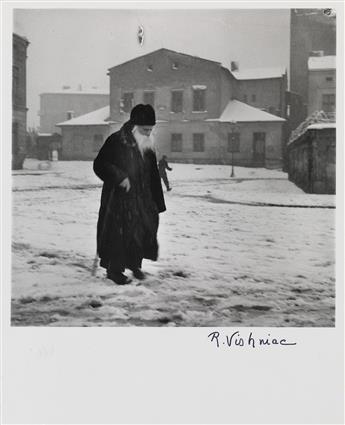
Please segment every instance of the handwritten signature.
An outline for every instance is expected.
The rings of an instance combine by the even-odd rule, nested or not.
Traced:
[[[218,348],[224,346],[228,348],[237,346],[242,347],[249,346],[253,348],[265,346],[274,346],[272,345],[289,346],[296,345],[296,342],[287,342],[287,340],[283,338],[274,338],[269,334],[264,338],[259,338],[253,335],[253,332],[250,332],[248,336],[244,336],[242,337],[239,331],[234,332],[230,335],[221,335],[221,333],[217,331],[213,331],[208,335],[209,341],[214,344]]]

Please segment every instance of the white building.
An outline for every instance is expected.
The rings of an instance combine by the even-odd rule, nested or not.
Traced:
[[[328,114],[335,114],[336,108],[336,56],[316,56],[314,57],[310,57],[308,61],[308,113],[309,117],[314,111],[323,111]]]

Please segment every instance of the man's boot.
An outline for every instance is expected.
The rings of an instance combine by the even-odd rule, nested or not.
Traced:
[[[122,273],[120,272],[107,272],[107,278],[111,280],[115,283],[119,285],[125,285],[131,283],[132,280]]]
[[[137,279],[140,280],[144,280],[146,277],[145,273],[139,268],[135,268],[137,269],[132,269],[133,276]]]

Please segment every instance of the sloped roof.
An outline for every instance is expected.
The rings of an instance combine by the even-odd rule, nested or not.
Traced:
[[[91,112],[69,120],[56,124],[56,126],[67,126],[88,125],[107,125],[115,121],[108,121],[110,116],[110,110],[109,105]]]
[[[224,110],[220,117],[216,119],[208,119],[205,121],[210,121],[229,122],[233,121],[238,122],[284,122],[285,119],[266,112],[237,100],[231,100],[227,105]]]
[[[307,130],[319,130],[323,129],[336,128],[336,123],[334,122],[327,123],[323,122],[325,123],[320,123],[312,124],[307,127]]]
[[[279,78],[285,74],[285,68],[281,67],[271,67],[269,68],[256,68],[240,69],[236,71],[230,71],[237,80],[245,80],[262,79]]]
[[[309,57],[308,62],[308,67],[310,71],[317,70],[336,69],[336,56],[317,56],[313,57]]]
[[[108,72],[109,71],[117,67],[127,64],[140,58],[141,58],[155,54],[159,52],[165,52],[174,54],[184,56],[191,58],[195,58],[203,61],[210,62],[220,65],[222,63],[209,59],[202,58],[198,56],[184,53],[165,48],[161,48],[154,51],[149,52],[143,55],[137,56],[131,59],[114,66],[110,68],[108,68]]]
[[[245,80],[279,78],[286,73],[286,69],[283,67],[257,68],[246,69],[242,70],[234,71],[230,71],[230,69],[222,65],[221,62],[213,60],[200,57],[196,55],[188,54],[180,52],[165,48],[161,48],[154,51],[138,56],[109,68],[108,67],[108,72],[116,68],[130,63],[144,57],[148,57],[159,52],[171,53],[177,55],[198,59],[202,61],[209,62],[220,65],[223,70],[225,70],[234,76],[237,80]]]
[[[110,109],[109,105],[99,109],[72,119],[56,124],[56,126],[81,126],[104,125],[108,125],[111,123],[121,123],[118,121],[110,121]],[[163,123],[169,121],[163,120],[156,120],[157,123]]]

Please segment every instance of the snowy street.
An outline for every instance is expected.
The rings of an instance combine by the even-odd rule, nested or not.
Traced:
[[[159,232],[160,254],[158,262],[144,261],[143,270],[149,273],[147,280],[141,282],[134,280],[131,285],[117,286],[105,277],[105,271],[98,267],[95,277],[91,273],[96,251],[96,226],[102,182],[92,173],[92,162],[55,162],[49,170],[39,170],[35,160],[27,160],[24,170],[13,172],[12,324],[19,326],[282,326],[290,327],[334,326],[335,286],[335,195],[308,195],[287,180],[287,174],[280,171],[235,167],[235,178],[230,178],[231,167],[218,165],[171,164],[173,171],[168,173],[173,190],[165,195],[167,211],[161,215]]]

